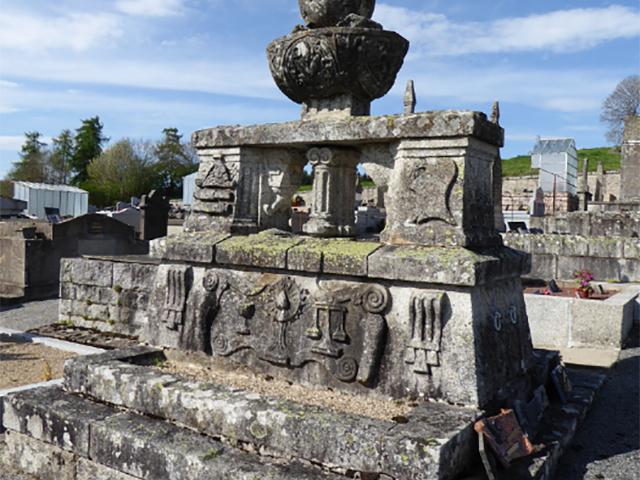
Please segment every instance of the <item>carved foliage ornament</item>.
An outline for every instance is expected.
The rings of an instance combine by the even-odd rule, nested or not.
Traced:
[[[300,31],[274,41],[267,47],[271,72],[279,88],[292,100],[297,103],[302,103],[312,99],[322,99],[345,95],[352,95],[365,101],[369,101],[384,96],[393,85],[408,50],[408,42],[396,33],[370,29],[352,29],[335,27]]]

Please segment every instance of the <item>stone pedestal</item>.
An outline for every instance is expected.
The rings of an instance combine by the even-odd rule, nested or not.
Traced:
[[[303,231],[309,235],[321,237],[339,237],[355,235],[354,203],[357,178],[356,171],[356,166],[359,160],[359,153],[354,150],[323,147],[325,148],[311,148],[307,154],[307,158],[313,167],[314,180],[313,189],[313,202],[309,221],[303,227]]]
[[[223,147],[213,144],[206,148],[199,149],[200,165],[196,181],[196,189],[190,215],[187,218],[185,226],[188,231],[206,231],[249,234],[256,232],[260,229],[275,228],[287,228],[291,212],[291,197],[300,185],[302,178],[302,169],[305,163],[304,153],[296,149],[237,147]]]

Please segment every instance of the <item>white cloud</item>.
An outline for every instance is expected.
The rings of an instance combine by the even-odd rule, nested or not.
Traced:
[[[73,13],[61,16],[45,15],[39,16],[28,12],[14,11],[4,8],[0,12],[0,48],[21,51],[33,51],[40,52],[52,49],[71,49],[77,51],[85,51],[99,44],[107,39],[121,36],[122,32],[117,16],[104,13]]]
[[[249,56],[236,60],[201,61],[184,59],[160,59],[148,58],[141,60],[137,58],[79,57],[59,56],[55,57],[39,56],[37,61],[28,57],[8,53],[3,55],[2,66],[2,73],[8,76],[44,81],[54,81],[100,85],[190,91],[258,98],[282,98],[271,78],[266,59]]]
[[[183,12],[184,4],[184,0],[116,0],[116,9],[122,12],[130,15],[151,16],[160,17],[178,15]]]
[[[25,140],[25,136],[23,135],[18,136],[8,135],[2,135],[0,138],[0,151],[14,151],[16,152],[20,150]],[[47,136],[41,136],[40,141],[48,145],[52,142],[52,138]]]
[[[623,38],[633,38],[640,35],[640,12],[636,9],[615,4],[604,8],[586,8],[562,10],[524,17],[505,18],[483,23],[479,22],[455,22],[443,15],[382,4],[378,6],[376,17],[386,28],[400,32],[412,42],[412,55],[440,56],[491,53],[539,51],[565,52],[585,50],[607,41]]]

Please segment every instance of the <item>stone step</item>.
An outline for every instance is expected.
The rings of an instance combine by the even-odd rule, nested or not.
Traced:
[[[339,476],[293,461],[281,465],[266,461],[265,457],[258,456],[164,421],[116,409],[64,391],[57,386],[10,395],[4,399],[3,423],[7,429],[4,449],[0,462],[8,467],[17,468],[42,480],[125,480],[134,479],[157,480],[201,480],[214,478],[234,480],[290,479],[313,480],[338,480]]]
[[[134,349],[122,353],[114,352],[96,356],[76,358],[68,362],[65,369],[65,388],[69,391],[88,396],[98,401],[166,420],[209,436],[243,443],[251,448],[284,460],[294,459],[315,464],[339,473],[358,472],[362,475],[384,475],[396,479],[426,480],[436,478],[443,480],[457,478],[478,456],[473,423],[481,414],[476,410],[435,403],[423,403],[397,422],[381,420],[338,412],[333,410],[260,395],[225,386],[182,379],[147,366],[134,364],[136,357]],[[144,348],[139,351],[146,363],[152,364],[162,358],[160,353],[153,359],[149,349]]]

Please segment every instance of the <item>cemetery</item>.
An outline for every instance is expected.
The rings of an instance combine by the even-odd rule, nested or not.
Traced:
[[[0,466],[45,480],[278,479],[317,480],[550,480],[606,381],[606,370],[564,365],[572,349],[605,350],[617,358],[640,315],[640,155],[637,123],[630,121],[625,134],[620,202],[592,211],[570,212],[569,204],[588,206],[586,182],[579,189],[575,141],[541,139],[536,148],[542,190],[553,184],[553,214],[531,219],[543,233],[505,231],[501,150],[506,140],[497,101],[490,113],[467,110],[416,111],[415,85],[407,84],[403,114],[371,115],[371,103],[390,92],[410,50],[409,40],[372,20],[375,0],[299,0],[303,25],[267,45],[267,59],[274,82],[286,97],[300,106],[300,119],[286,122],[213,127],[196,131],[191,139],[200,159],[182,232],[168,234],[169,200],[157,190],[141,198],[139,238],[132,227],[103,215],[85,215],[58,223],[9,221],[0,223],[0,293],[29,297],[38,288],[59,290],[58,332],[84,332],[99,349],[60,354],[66,360],[54,383],[0,395]],[[307,213],[296,217],[291,205],[308,164],[314,172]],[[359,168],[375,182],[371,211],[361,205],[363,194],[356,191]],[[18,336],[25,343],[37,341],[47,329]],[[556,176],[570,177],[576,184],[558,188]],[[18,342],[0,329],[0,359],[4,340]]]

